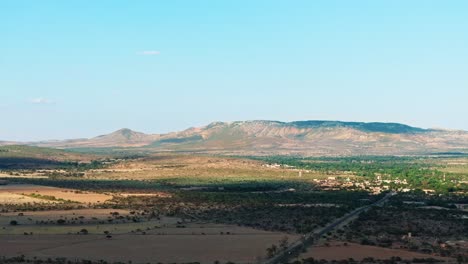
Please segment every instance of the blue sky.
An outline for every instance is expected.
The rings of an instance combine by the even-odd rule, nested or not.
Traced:
[[[201,1],[104,1],[43,1],[1,0],[0,6],[0,110],[2,121],[0,140],[33,140],[90,137],[126,127],[145,132],[160,133],[204,125],[210,122],[261,119],[289,121],[314,119],[329,120],[400,122],[422,127],[439,127],[468,130],[468,1],[410,1],[335,1],[331,0],[301,1]]]

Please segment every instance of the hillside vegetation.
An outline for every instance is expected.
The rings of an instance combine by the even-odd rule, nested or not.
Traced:
[[[104,149],[115,148],[126,151],[141,152],[159,152],[164,151],[238,155],[291,155],[314,156],[341,155],[412,155],[429,154],[445,152],[456,153],[468,153],[468,132],[418,128],[396,123],[376,123],[325,121],[300,121],[292,122],[266,121],[215,122],[203,127],[191,128],[183,131],[164,134],[146,134],[128,129],[122,129],[107,135],[102,135],[95,138],[31,143],[38,146],[62,148],[97,148]]]

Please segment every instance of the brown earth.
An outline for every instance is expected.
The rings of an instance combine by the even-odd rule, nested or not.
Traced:
[[[36,194],[44,196],[53,196],[58,199],[69,200],[74,202],[83,203],[101,203],[109,200],[113,198],[111,195],[101,194],[89,192],[85,192],[69,189],[52,187],[36,185],[26,184],[9,184],[7,185],[0,185],[0,203],[14,203],[37,202],[52,202],[49,200],[43,199],[36,197],[29,197],[32,194]],[[18,195],[23,197],[27,197],[20,199]],[[29,198],[34,198],[34,200],[27,199]]]
[[[237,263],[253,263],[260,257],[265,257],[266,248],[276,243],[286,235],[292,241],[298,237],[281,233],[261,231],[253,229],[231,226],[196,224],[183,228],[176,228],[172,227],[159,229],[149,232],[145,235],[139,234],[113,234],[111,239],[106,239],[104,235],[65,235],[52,234],[16,235],[1,235],[0,240],[0,255],[7,256],[15,256],[23,254],[28,257],[50,258],[63,257],[70,259],[85,259],[115,261],[141,263],[174,263],[189,262],[212,263],[217,260],[222,262],[233,261]]]
[[[233,261],[237,263],[249,263],[256,262],[257,258],[265,256],[266,248],[277,243],[286,236],[291,241],[297,240],[299,236],[276,232],[271,232],[236,226],[206,223],[184,223],[184,228],[179,227],[181,219],[170,217],[162,217],[158,220],[143,220],[137,223],[129,222],[106,224],[91,223],[90,218],[107,219],[112,212],[118,212],[121,217],[132,213],[126,210],[104,209],[82,209],[76,210],[39,211],[22,212],[20,217],[17,212],[0,213],[0,226],[4,226],[0,231],[0,256],[12,257],[24,254],[28,258],[36,257],[45,259],[50,258],[64,257],[72,260],[79,259],[85,259],[141,263],[176,263],[197,261],[201,263],[212,263],[217,260],[222,262]],[[47,220],[63,218],[74,218],[82,216],[84,224],[68,224],[64,225],[50,224],[33,224],[39,220]],[[80,235],[76,233],[83,228],[89,230],[89,235]],[[17,219],[20,225],[14,226],[8,225],[11,219]],[[112,236],[109,240],[104,234],[105,229],[110,231]]]
[[[311,257],[315,259],[324,259],[329,261],[334,260],[343,260],[351,258],[355,260],[361,260],[368,257],[371,257],[375,259],[389,259],[392,257],[399,257],[406,260],[411,260],[414,258],[433,258],[448,261],[453,259],[425,254],[403,250],[378,247],[374,246],[362,245],[348,242],[346,247],[343,242],[331,242],[329,246],[319,245],[308,248],[307,252],[300,255],[299,259],[309,258]]]
[[[18,204],[37,203],[52,203],[52,201],[47,201],[40,199],[30,197],[19,194],[17,194],[9,192],[2,192],[0,189],[0,204]]]
[[[190,155],[156,154],[144,158],[119,162],[103,169],[89,170],[84,177],[95,179],[131,179],[140,180],[170,178],[211,178],[215,177],[220,180],[233,177],[240,178],[252,179],[256,177],[267,178],[298,178],[299,171],[294,169],[275,167],[269,167],[264,162],[239,158],[218,157],[199,155]],[[302,171],[302,175],[303,179],[308,177],[319,178],[326,178],[326,175],[317,172],[309,171]]]

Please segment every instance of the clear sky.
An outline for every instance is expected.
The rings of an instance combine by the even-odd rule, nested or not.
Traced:
[[[265,0],[205,1],[153,0],[149,1],[89,0],[72,1],[0,0],[0,140],[34,140],[91,137],[125,127],[148,133],[160,133],[204,125],[210,122],[261,119],[289,121],[314,119],[329,120],[398,122],[421,127],[437,127],[468,130],[468,1],[393,0],[343,1],[325,0],[283,1]]]

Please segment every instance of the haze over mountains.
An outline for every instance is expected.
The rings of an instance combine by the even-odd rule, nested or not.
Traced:
[[[468,152],[468,132],[437,129],[423,129],[397,123],[376,123],[325,121],[306,121],[286,122],[258,120],[258,121],[214,122],[206,126],[188,129],[183,131],[164,134],[146,134],[128,129],[122,129],[109,134],[103,135],[88,139],[77,139],[58,141],[31,142],[24,144],[37,146],[59,148],[135,148],[150,151],[180,151],[238,155],[306,155],[310,156],[327,155],[405,155],[447,152]]]

